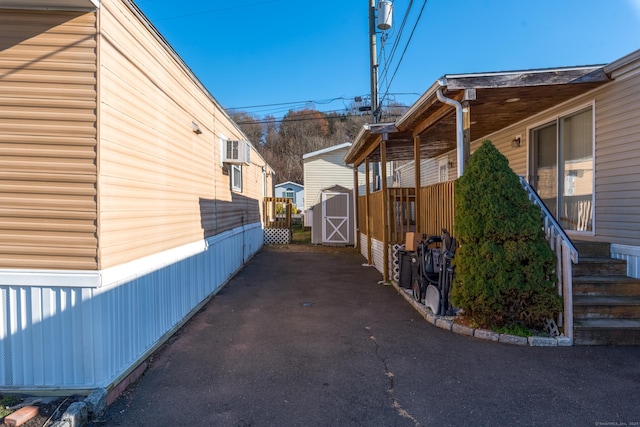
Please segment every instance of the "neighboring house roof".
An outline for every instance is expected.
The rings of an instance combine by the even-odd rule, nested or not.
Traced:
[[[100,0],[4,0],[0,3],[0,7],[14,9],[29,9],[33,8],[50,9],[67,9],[90,10],[94,10],[100,6]]]
[[[308,153],[303,155],[303,160],[306,159],[320,155],[328,153],[345,148],[349,147],[353,144],[349,142],[345,142],[345,143],[340,144],[329,147],[323,149]]]
[[[456,148],[456,116],[454,108],[439,101],[437,95],[439,89],[445,97],[469,104],[471,120],[469,131],[471,140],[483,137],[584,93],[610,81],[602,65],[487,73],[445,75],[434,83],[395,123],[370,125],[363,127],[345,157],[345,163],[360,165],[366,157],[371,161],[379,161],[379,145],[382,135],[387,135],[386,160],[411,160],[414,156],[414,136],[420,137],[420,158],[433,158]]]
[[[290,181],[285,181],[287,182],[280,183],[275,185],[276,188],[283,187],[292,186],[296,186],[303,190],[304,186],[304,185]]]

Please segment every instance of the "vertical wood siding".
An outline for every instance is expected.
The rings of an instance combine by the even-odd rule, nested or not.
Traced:
[[[96,18],[94,13],[20,11],[0,10],[0,144],[0,243],[0,268],[96,269],[97,265],[96,210]]]
[[[438,236],[442,234],[442,228],[447,229],[451,234],[455,236],[454,220],[454,195],[455,181],[450,181],[436,184],[420,188],[418,193],[420,200],[421,211],[420,221],[417,227],[417,231],[431,236],[435,235]]]

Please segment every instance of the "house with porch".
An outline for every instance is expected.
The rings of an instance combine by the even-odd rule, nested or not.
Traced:
[[[281,183],[275,185],[275,197],[280,198],[286,198],[290,199],[292,204],[296,206],[297,210],[303,212],[304,204],[304,186],[294,182],[289,181]]]
[[[35,394],[85,394],[98,387],[113,389],[209,300],[263,245],[262,200],[273,195],[273,171],[202,83],[131,0],[0,0],[2,43],[0,51],[0,338],[0,392]]]
[[[446,75],[436,81],[404,115],[394,122],[364,125],[344,160],[355,167],[365,165],[365,192],[357,195],[357,225],[361,253],[389,279],[393,256],[393,245],[402,244],[407,231],[437,235],[443,227],[455,234],[453,195],[455,179],[463,174],[466,160],[480,142],[488,138],[506,156],[534,203],[542,207],[546,234],[558,258],[559,293],[564,297],[564,312],[559,322],[565,335],[578,344],[640,344],[640,203],[640,182],[636,171],[640,169],[640,49],[607,65],[600,65],[488,73]],[[390,161],[405,162],[396,172],[397,187],[388,187],[384,178],[381,189],[376,191],[371,176],[372,165],[379,165],[383,176],[391,176],[385,165]]]

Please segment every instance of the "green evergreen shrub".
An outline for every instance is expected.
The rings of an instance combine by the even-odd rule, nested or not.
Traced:
[[[455,277],[451,295],[452,302],[481,326],[501,326],[514,323],[533,328],[542,328],[545,319],[554,318],[562,308],[562,302],[556,291],[555,257],[544,236],[540,208],[530,202],[516,175],[509,166],[507,158],[498,151],[490,141],[486,139],[470,158],[464,173],[455,183],[455,223],[456,237],[460,245],[455,258]]]

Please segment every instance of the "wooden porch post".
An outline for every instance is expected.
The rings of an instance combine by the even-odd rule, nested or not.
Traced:
[[[359,188],[358,171],[358,167],[354,165],[354,209],[355,217],[354,221],[355,227],[355,247],[358,251],[360,248],[360,234],[359,213],[359,209],[358,205],[359,197]]]
[[[388,199],[389,197],[387,189],[386,146],[388,136],[385,132],[381,141],[380,146],[381,179],[382,202],[383,228],[383,261],[384,265],[383,270],[383,280],[388,282],[389,278],[389,222],[388,207],[389,203]]]
[[[414,137],[414,152],[415,174],[415,196],[414,200],[415,212],[415,232],[425,232],[422,230],[420,230],[420,220],[421,216],[419,192],[421,184],[421,176],[420,153],[420,138],[417,134]]]
[[[464,165],[466,165],[470,156],[470,148],[471,136],[470,129],[471,125],[470,110],[470,101],[476,99],[476,93],[475,89],[465,89],[462,105],[463,136],[463,161]]]
[[[367,248],[367,261],[369,265],[373,265],[372,258],[372,250],[371,246],[372,238],[370,228],[370,167],[368,158],[365,159],[366,191],[365,206],[366,220]]]

